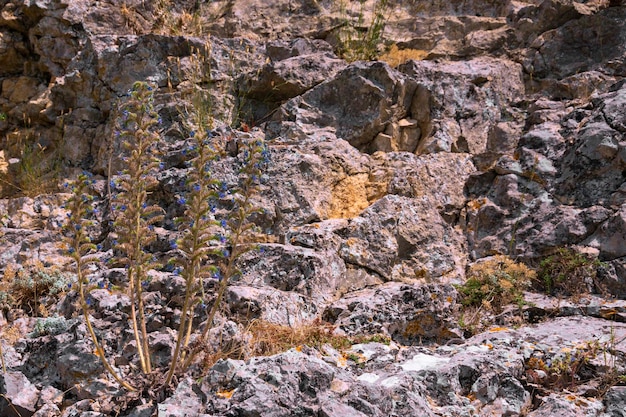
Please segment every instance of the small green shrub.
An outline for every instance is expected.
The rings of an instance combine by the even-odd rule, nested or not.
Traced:
[[[10,309],[14,305],[15,301],[13,297],[11,296],[9,292],[0,290],[0,310],[6,311]]]
[[[556,352],[541,352],[535,354],[525,361],[525,379],[536,387],[540,387],[540,392],[547,393],[564,390],[572,391],[582,384],[588,384],[597,388],[597,396],[602,397],[610,387],[620,382],[620,375],[617,365],[606,359],[608,355],[614,359],[611,342],[601,342],[597,340],[588,340],[571,347],[564,347]],[[593,360],[600,361],[602,356],[606,357],[603,366],[591,363]]]
[[[23,265],[9,264],[5,269],[4,274],[4,278],[0,287],[0,308],[25,307],[29,308],[31,314],[46,314],[46,306],[41,303],[47,297],[56,297],[67,289],[69,284],[72,282],[72,278],[53,266],[49,267],[44,266],[42,262],[36,260],[27,262]],[[7,293],[6,297],[1,296],[2,293]]]
[[[461,301],[464,306],[481,306],[496,313],[501,312],[504,306],[513,302],[523,305],[523,291],[529,287],[536,274],[533,270],[523,264],[515,262],[506,256],[498,255],[492,259],[472,265],[468,270],[466,283],[456,287],[462,297]]]
[[[594,292],[594,289],[600,289],[601,285],[599,284],[597,270],[604,264],[592,256],[580,253],[570,248],[558,248],[553,255],[549,256],[540,262],[538,270],[538,280],[535,281],[537,288],[551,295],[558,294],[569,296],[574,296],[586,294]]]
[[[463,311],[459,321],[461,327],[474,333],[491,324],[481,312],[497,314],[501,313],[506,305],[514,303],[520,307],[525,304],[523,293],[531,284],[537,274],[524,264],[518,263],[505,256],[499,255],[486,261],[473,264],[467,272],[465,284],[456,286],[457,290],[460,294]]]
[[[380,46],[383,41],[383,34],[385,25],[388,0],[376,0],[372,13],[372,17],[370,22],[366,24],[365,17],[366,13],[365,6],[366,0],[359,0],[360,8],[355,18],[348,15],[353,14],[353,10],[347,10],[345,1],[341,2],[342,25],[338,33],[338,55],[350,62],[360,60],[375,60],[380,54]]]
[[[33,330],[28,337],[35,338],[47,335],[52,335],[52,336],[60,334],[64,332],[68,329],[71,322],[67,320],[63,317],[51,317],[47,318],[38,319],[35,324]]]
[[[49,147],[45,147],[40,144],[38,135],[33,128],[23,128],[7,135],[6,149],[0,153],[0,197],[26,196],[31,197],[50,192],[58,191],[58,179],[61,166],[62,158],[58,150],[60,144],[54,143]],[[11,159],[12,163],[8,164]]]

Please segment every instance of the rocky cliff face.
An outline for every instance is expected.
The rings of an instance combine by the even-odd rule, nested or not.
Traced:
[[[626,269],[626,6],[622,1],[597,0],[459,1],[365,1],[362,6],[315,0],[176,2],[53,0],[0,0],[0,140],[9,171],[20,184],[1,183],[6,195],[42,181],[61,182],[83,170],[94,174],[99,203],[106,212],[108,177],[123,167],[115,106],[136,80],[156,83],[155,103],[160,117],[164,165],[152,197],[167,212],[150,250],[165,260],[177,230],[173,221],[186,172],[187,131],[183,122],[194,91],[203,90],[218,134],[267,140],[272,157],[256,202],[264,211],[255,218],[264,252],[249,253],[239,260],[242,275],[228,288],[220,336],[236,344],[246,337],[245,325],[256,319],[296,328],[319,318],[334,324],[337,334],[356,336],[386,335],[392,343],[363,343],[341,353],[332,347],[295,349],[274,356],[220,361],[195,381],[190,375],[160,397],[125,393],[104,375],[75,309],[76,293],[70,290],[61,297],[3,306],[4,327],[23,334],[10,344],[6,330],[2,343],[7,370],[2,378],[3,412],[37,416],[164,415],[264,416],[517,415],[624,416],[626,393],[616,376],[624,374]],[[525,295],[527,305],[498,311],[477,310],[500,326],[472,336],[462,321],[462,298],[455,286],[465,283],[467,269],[500,254],[537,268],[565,247],[591,261],[574,299],[541,295],[542,283]],[[71,271],[70,260],[57,244],[66,215],[64,193],[50,193],[0,199],[0,267],[7,282],[23,271],[57,266]],[[159,362],[165,365],[172,351],[180,290],[171,271],[155,271],[149,290],[155,315],[151,331]],[[348,62],[338,56],[345,24],[358,32],[366,32],[376,10],[384,10],[383,41],[417,60]],[[95,323],[123,368],[134,353],[113,351],[124,331],[129,299],[101,288],[93,293]],[[30,334],[42,311],[68,321],[62,331]],[[102,264],[93,269],[93,281],[122,284],[120,271]],[[99,231],[102,258],[112,251],[104,212]],[[227,182],[238,154],[236,149],[215,168]],[[554,370],[561,361],[570,379]],[[568,269],[564,281],[581,278]]]

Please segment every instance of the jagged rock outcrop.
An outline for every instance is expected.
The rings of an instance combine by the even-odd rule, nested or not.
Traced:
[[[210,138],[228,143],[224,157],[212,165],[214,176],[228,188],[238,185],[244,143],[263,138],[271,155],[254,199],[257,247],[240,258],[205,350],[227,348],[244,355],[256,321],[295,328],[322,319],[334,326],[336,335],[366,338],[349,349],[300,346],[273,356],[199,363],[168,388],[126,393],[107,375],[94,353],[72,284],[72,261],[59,239],[68,216],[65,193],[0,199],[0,313],[2,353],[8,369],[0,379],[0,413],[41,416],[249,415],[253,416],[524,415],[530,416],[579,415],[605,417],[623,414],[625,396],[619,377],[625,375],[626,266],[626,6],[623,1],[534,0],[512,1],[387,2],[383,39],[408,53],[406,63],[346,62],[340,55],[348,28],[355,37],[367,32],[379,0],[341,9],[339,2],[297,1],[128,2],[71,0],[8,0],[0,3],[0,168],[0,175],[24,174],[35,180],[73,178],[81,169],[93,173],[95,210],[92,237],[99,261],[88,271],[90,318],[116,369],[132,375],[138,353],[127,328],[132,302],[124,293],[125,271],[105,262],[114,253],[110,222],[110,177],[125,167],[116,106],[137,79],[153,82],[163,162],[150,198],[165,210],[149,249],[164,266],[143,283],[150,316],[148,328],[155,367],[165,367],[171,359],[183,302],[183,280],[169,261],[176,253],[176,243],[191,149],[193,105],[211,112]],[[525,291],[524,300],[497,313],[489,310],[495,291],[470,311],[459,291],[468,267],[490,256],[502,254],[536,267],[564,247],[589,257],[583,288],[599,294],[562,299]],[[53,295],[46,289],[10,298],[11,285],[56,266],[71,283]],[[193,324],[202,329],[219,283],[214,277],[203,282],[204,295],[195,304]],[[486,317],[496,326],[472,336],[471,317]],[[214,210],[222,218],[233,205],[230,195],[218,197]],[[12,185],[3,179],[1,193],[26,192],[24,182]],[[535,281],[536,289],[555,284]],[[183,34],[195,27],[197,37]]]

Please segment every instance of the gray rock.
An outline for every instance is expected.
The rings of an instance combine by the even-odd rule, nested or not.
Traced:
[[[370,145],[376,136],[384,130],[386,125],[394,121],[398,121],[407,116],[416,84],[381,62],[364,63],[360,62],[351,65],[337,74],[334,78],[317,86],[298,97],[287,102],[275,116],[267,128],[271,137],[286,135],[290,126],[294,125],[299,129],[315,126],[334,129],[338,138],[344,139],[355,147],[364,151],[373,150]],[[356,102],[351,99],[356,95],[365,98]]]
[[[596,13],[580,12],[585,6],[577,2],[561,1],[548,1],[538,9],[550,8],[563,19],[569,20],[557,29],[547,31],[541,34],[530,44],[532,73],[535,77],[550,78],[559,78],[591,69],[601,68],[604,63],[621,57],[624,51],[623,41],[625,28],[624,23],[624,12],[622,8],[609,8]],[[570,13],[565,13],[552,5],[563,5],[570,9]],[[549,23],[553,29],[558,26],[558,20]],[[580,15],[580,19],[573,19],[576,14]]]
[[[271,62],[246,77],[239,87],[249,99],[254,99],[279,103],[302,94],[322,82],[332,78],[348,64],[335,56],[330,46],[322,41],[313,41],[300,38],[290,42],[276,41],[266,45],[266,51]]]
[[[603,409],[602,401],[592,398],[586,398],[570,394],[566,395],[553,393],[542,399],[542,404],[536,409],[527,414],[528,417],[545,417],[557,415],[565,417],[593,417],[599,415]]]
[[[312,321],[319,313],[319,307],[311,302],[308,297],[294,292],[284,292],[271,287],[258,288],[239,285],[231,285],[228,289],[226,301],[232,313],[244,321],[259,319],[282,325],[295,326]]]
[[[20,372],[11,371],[3,373],[0,379],[0,388],[2,393],[2,397],[0,401],[0,411],[3,415],[15,417],[21,416],[26,417],[32,416],[37,410],[37,403],[41,392]]]
[[[184,378],[178,385],[173,395],[163,402],[157,405],[157,412],[159,417],[183,417],[191,415],[201,417],[208,417],[208,414],[200,414],[205,408],[202,403],[202,399],[198,392],[196,385],[191,378]]]
[[[588,245],[596,247],[600,250],[600,255],[602,259],[609,260],[626,256],[626,205],[622,205],[621,209],[606,222],[599,227],[597,231],[588,239]]]
[[[603,400],[605,408],[604,413],[600,416],[605,417],[622,417],[626,416],[626,388],[622,386],[616,386],[610,388],[604,397]]]
[[[302,294],[316,303],[323,303],[333,299],[346,270],[344,262],[336,253],[331,251],[325,252],[290,245],[264,244],[262,254],[251,252],[241,259],[240,264],[243,275],[239,281],[244,284],[252,286],[266,286],[285,292],[293,292]]]
[[[428,285],[424,286],[395,283],[385,283],[376,289],[369,289],[347,294],[341,299],[330,305],[324,312],[324,319],[332,323],[347,335],[369,335],[382,333],[390,336],[396,341],[403,344],[416,344],[424,342],[442,342],[454,338],[458,338],[461,333],[457,322],[450,317],[458,307],[455,303],[456,291],[450,286]]]
[[[360,266],[381,275],[386,280],[408,281],[441,278],[448,281],[456,279],[464,268],[464,258],[460,255],[464,246],[464,239],[460,233],[443,219],[431,202],[423,198],[417,199],[392,195],[387,195],[370,206],[358,217],[352,220],[345,234],[347,238],[343,243],[339,253],[346,263]]]
[[[57,417],[61,416],[61,412],[58,406],[57,405],[48,403],[49,404],[45,404],[39,408],[35,414],[33,414],[33,417]]]
[[[520,97],[523,92],[521,68],[513,62],[496,59],[479,58],[461,63],[457,62],[410,61],[398,69],[420,84],[410,106],[410,115],[417,120],[422,132],[422,136],[417,153],[450,152],[463,152],[477,154],[486,152],[488,133],[508,116],[501,113],[501,108],[508,107]]]

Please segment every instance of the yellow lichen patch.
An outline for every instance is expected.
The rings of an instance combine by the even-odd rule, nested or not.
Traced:
[[[476,199],[468,201],[467,206],[470,210],[476,211],[477,210],[486,204],[487,200],[484,198],[478,198],[480,199]]]
[[[505,327],[494,327],[489,329],[489,332],[500,332],[509,330],[509,328]]]
[[[425,50],[417,49],[399,49],[397,45],[395,44],[391,46],[388,52],[381,55],[378,60],[387,62],[390,66],[395,67],[408,61],[409,60],[423,60],[428,56],[429,52]]]
[[[332,197],[330,207],[327,218],[352,218],[357,216],[366,208],[371,204],[367,198],[367,192],[368,174],[363,173],[347,177],[337,183],[332,190]]]
[[[215,393],[220,398],[225,399],[229,399],[233,396],[234,390],[221,390]]]
[[[342,368],[348,367],[347,366],[347,358],[343,355],[342,355],[337,358],[337,367]]]
[[[425,332],[422,326],[418,320],[415,320],[408,323],[405,329],[404,335],[405,337],[418,336],[422,336],[426,333]]]

